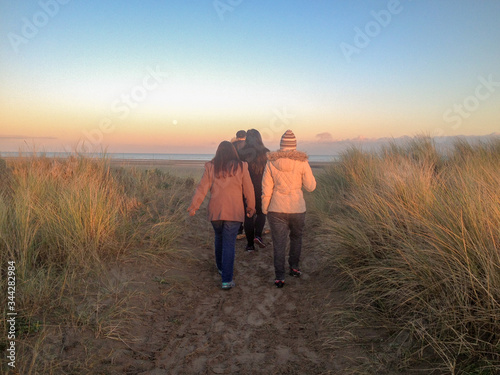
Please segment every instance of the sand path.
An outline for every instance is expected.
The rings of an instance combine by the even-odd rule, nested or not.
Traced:
[[[222,291],[213,256],[212,233],[204,218],[198,217],[199,231],[186,237],[183,245],[187,254],[171,261],[168,265],[152,262],[150,258],[121,263],[111,270],[111,276],[126,283],[125,291],[134,291],[135,295],[127,302],[134,312],[131,318],[122,323],[116,335],[120,339],[111,341],[100,350],[101,355],[107,352],[106,359],[97,366],[99,373],[152,375],[199,374],[360,374],[359,369],[368,363],[367,343],[352,342],[334,348],[324,345],[329,336],[323,321],[325,311],[334,309],[341,300],[343,291],[332,292],[322,286],[329,280],[321,269],[320,255],[315,253],[313,239],[305,238],[302,267],[304,273],[300,279],[287,277],[285,288],[275,289],[270,234],[263,239],[270,245],[251,254],[244,251],[246,240],[238,241],[234,277],[236,288]],[[378,374],[390,373],[381,369]]]

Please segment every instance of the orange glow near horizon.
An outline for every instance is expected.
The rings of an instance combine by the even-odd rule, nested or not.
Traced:
[[[332,141],[360,138],[397,137],[416,134],[439,135],[439,130],[447,135],[490,134],[496,125],[490,120],[500,115],[498,107],[489,103],[473,114],[472,120],[464,119],[464,124],[456,129],[443,122],[441,108],[426,113],[407,109],[388,113],[373,103],[362,110],[355,110],[353,104],[340,106],[336,111],[332,105],[307,102],[290,106],[266,106],[258,110],[258,103],[249,103],[245,108],[243,99],[235,99],[232,103],[241,102],[237,108],[224,108],[221,102],[210,108],[211,101],[200,96],[190,97],[186,91],[181,101],[165,106],[162,112],[159,97],[153,97],[151,102],[140,103],[125,115],[113,112],[109,104],[93,107],[83,103],[71,107],[46,99],[39,102],[31,99],[24,103],[20,98],[13,98],[0,104],[1,117],[0,151],[15,151],[29,144],[55,151],[73,149],[83,142],[95,149],[108,149],[112,152],[146,152],[150,151],[169,153],[213,153],[220,141],[232,139],[237,130],[255,128],[261,132],[264,143],[271,148],[276,147],[282,134],[289,128],[295,132],[299,142]],[[436,126],[429,125],[429,114],[434,115]],[[482,126],[471,126],[472,121],[479,122]]]

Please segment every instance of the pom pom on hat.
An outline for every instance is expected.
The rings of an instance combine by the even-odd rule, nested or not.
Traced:
[[[283,135],[281,138],[280,147],[280,151],[285,151],[296,150],[297,144],[296,138],[294,134],[291,130],[287,130]]]

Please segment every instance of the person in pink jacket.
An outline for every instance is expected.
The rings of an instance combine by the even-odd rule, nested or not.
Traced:
[[[282,136],[279,151],[268,153],[268,160],[264,171],[262,183],[262,212],[267,215],[271,230],[274,252],[275,284],[278,288],[284,287],[285,277],[285,261],[288,236],[290,240],[290,247],[288,260],[290,275],[296,277],[300,277],[301,273],[299,266],[302,244],[302,238],[305,220],[306,205],[303,196],[302,188],[310,192],[316,188],[316,182],[309,164],[307,154],[296,150],[297,143],[294,133],[288,129]]]
[[[211,192],[208,208],[208,218],[211,222],[215,235],[214,243],[216,264],[222,279],[222,289],[229,289],[234,287],[233,274],[235,255],[235,248],[237,232],[245,218],[245,213],[251,218],[255,213],[255,199],[253,186],[248,169],[248,164],[240,160],[236,150],[230,142],[224,140],[218,147],[216,154],[212,161],[206,163],[204,173],[197,187],[188,211],[191,217],[199,209],[207,193]],[[246,199],[246,213],[245,211],[243,199]]]

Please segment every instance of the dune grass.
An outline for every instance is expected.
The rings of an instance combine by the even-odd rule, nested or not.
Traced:
[[[174,242],[179,233],[193,182],[158,171],[144,171],[112,169],[107,158],[87,158],[76,155],[65,159],[52,159],[44,157],[27,157],[0,162],[0,294],[7,296],[7,265],[9,261],[15,261],[16,291],[15,299],[17,352],[16,370],[24,374],[44,373],[53,374],[64,373],[55,353],[47,352],[45,341],[55,327],[60,330],[75,327],[92,330],[96,336],[111,336],[116,328],[113,322],[125,321],[126,304],[118,300],[118,292],[102,285],[107,265],[123,255],[149,256],[175,252]],[[6,320],[0,322],[0,368],[7,370],[5,350],[8,346]],[[1,305],[3,316],[7,313],[7,302]],[[114,301],[103,308],[102,300]]]
[[[350,315],[361,321],[366,320],[369,313],[384,318],[387,326],[394,328],[394,337],[409,337],[403,345],[406,349],[401,361],[402,366],[413,360],[420,361],[439,355],[441,367],[453,374],[463,373],[494,374],[500,367],[500,140],[492,139],[490,143],[470,144],[459,139],[451,151],[440,155],[431,139],[419,136],[403,147],[392,144],[376,154],[365,153],[357,149],[352,149],[343,154],[340,162],[333,165],[319,178],[319,186],[315,195],[315,211],[320,220],[324,242],[331,244],[326,248],[326,256],[351,282],[355,303]]]

